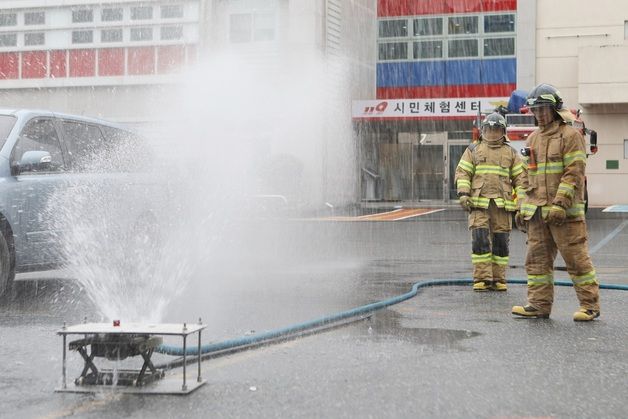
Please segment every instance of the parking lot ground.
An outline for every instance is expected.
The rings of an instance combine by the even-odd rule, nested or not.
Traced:
[[[416,297],[375,313],[371,318],[325,332],[203,361],[203,376],[209,383],[188,396],[134,396],[106,392],[94,395],[56,394],[61,376],[61,340],[54,332],[64,323],[80,323],[86,315],[92,322],[98,307],[79,286],[66,280],[22,284],[22,289],[0,305],[1,416],[23,418],[100,417],[295,417],[574,418],[597,417],[620,418],[628,416],[625,394],[628,387],[628,292],[602,290],[602,317],[591,323],[582,324],[571,321],[578,304],[572,288],[558,286],[552,317],[548,320],[512,319],[510,308],[525,301],[525,286],[512,284],[506,293],[473,293],[468,286],[443,286],[422,289]],[[371,223],[315,222],[284,223],[260,228],[262,240],[239,244],[237,254],[224,253],[211,267],[204,267],[163,315],[166,322],[203,318],[208,325],[205,342],[214,342],[309,320],[407,292],[415,282],[435,278],[469,278],[469,240],[463,213],[448,210],[404,221]],[[624,218],[595,218],[589,221],[590,248],[599,245],[592,257],[603,282],[628,284],[628,229],[621,227]],[[525,278],[522,266],[526,242],[520,233],[512,232],[510,278]],[[80,356],[70,353],[70,372],[76,376],[80,371]],[[566,272],[557,271],[557,279],[567,279]],[[168,374],[181,374],[181,369],[173,369]]]

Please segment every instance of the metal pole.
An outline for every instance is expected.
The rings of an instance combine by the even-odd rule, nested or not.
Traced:
[[[199,330],[198,333],[198,371],[197,382],[199,382],[199,384],[202,380],[201,373],[201,330]]]
[[[186,391],[187,390],[186,379],[186,351],[187,353],[186,346],[186,341],[187,335],[183,335],[183,380],[182,391]]]
[[[63,334],[63,345],[62,366],[62,380],[63,380],[62,384],[62,388],[65,389],[67,388],[66,379],[66,336],[67,335]]]

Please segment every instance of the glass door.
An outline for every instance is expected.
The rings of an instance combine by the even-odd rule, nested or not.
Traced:
[[[448,143],[448,164],[446,165],[448,170],[447,181],[446,199],[457,199],[457,190],[454,181],[456,168],[462,155],[469,145],[469,140],[450,140]]]

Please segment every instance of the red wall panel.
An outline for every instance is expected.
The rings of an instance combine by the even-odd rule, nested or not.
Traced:
[[[5,53],[0,53],[0,79],[14,79],[18,78],[19,74],[19,70],[18,66],[19,61],[17,52],[9,52]]]
[[[516,11],[517,7],[517,0],[378,0],[378,17],[387,17],[437,14],[470,13],[476,13],[498,11]]]
[[[185,46],[181,45],[175,46],[166,46],[158,47],[157,54],[158,52],[157,71],[159,74],[172,73],[180,70],[185,63]]]
[[[113,76],[124,75],[125,63],[125,52],[123,48],[113,48],[109,49],[100,49],[98,52],[98,72],[100,76]]]
[[[137,47],[128,49],[128,74],[133,75],[154,74],[155,70],[155,47]]]
[[[511,92],[516,89],[516,84],[475,84],[477,85],[429,86],[391,87],[377,87],[377,99],[406,99],[429,98],[446,98],[469,97],[497,97],[502,96],[506,97],[510,96]]]
[[[32,51],[30,52],[22,52],[22,71],[21,76],[23,79],[36,78],[45,78],[47,75],[47,51]]]
[[[78,50],[70,50],[70,55],[69,60],[70,66],[69,73],[70,77],[94,77],[96,72],[95,50],[80,49]]]
[[[56,50],[50,52],[50,78],[60,78],[67,77],[67,64],[66,66],[67,51],[63,50]]]

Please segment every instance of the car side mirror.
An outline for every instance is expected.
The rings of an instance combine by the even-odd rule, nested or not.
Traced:
[[[46,151],[26,151],[22,156],[19,162],[17,162],[11,167],[13,176],[26,172],[36,172],[49,170],[52,159],[51,154]]]

